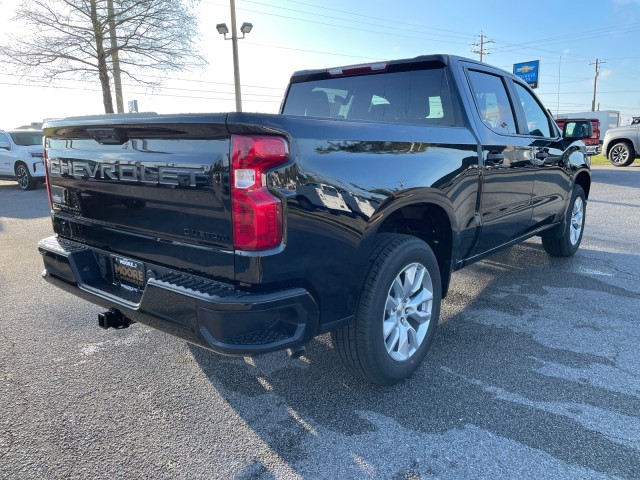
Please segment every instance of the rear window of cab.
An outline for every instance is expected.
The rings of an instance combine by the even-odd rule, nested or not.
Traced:
[[[283,110],[283,114],[335,119],[380,121],[385,122],[448,126],[455,126],[456,119],[450,88],[450,83],[444,68],[434,68],[423,70],[417,70],[339,77],[291,84]]]

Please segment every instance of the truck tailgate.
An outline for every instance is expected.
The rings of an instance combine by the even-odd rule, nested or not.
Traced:
[[[49,182],[54,216],[54,229],[58,235],[107,250],[119,255],[233,279],[233,256],[229,182],[229,135],[225,123],[225,115],[190,117],[153,117],[140,120],[111,118],[93,122],[83,121],[76,127],[69,118],[63,122],[53,122],[45,126]]]

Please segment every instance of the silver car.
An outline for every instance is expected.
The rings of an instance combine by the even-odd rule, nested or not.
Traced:
[[[634,161],[636,157],[640,156],[640,123],[633,123],[630,125],[608,129],[603,140],[602,152],[614,166],[622,167],[631,165]]]

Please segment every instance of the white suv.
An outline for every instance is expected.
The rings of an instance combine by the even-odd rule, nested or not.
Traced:
[[[22,190],[29,190],[35,188],[37,184],[45,181],[45,174],[43,162],[42,132],[35,130],[20,130],[6,131],[0,130],[0,178],[7,178],[17,180]]]

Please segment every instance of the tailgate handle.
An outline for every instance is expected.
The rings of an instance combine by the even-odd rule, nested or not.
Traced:
[[[86,130],[87,134],[93,138],[97,142],[101,144],[112,145],[121,145],[128,141],[128,137],[125,131],[120,129],[112,128],[87,128]]]

